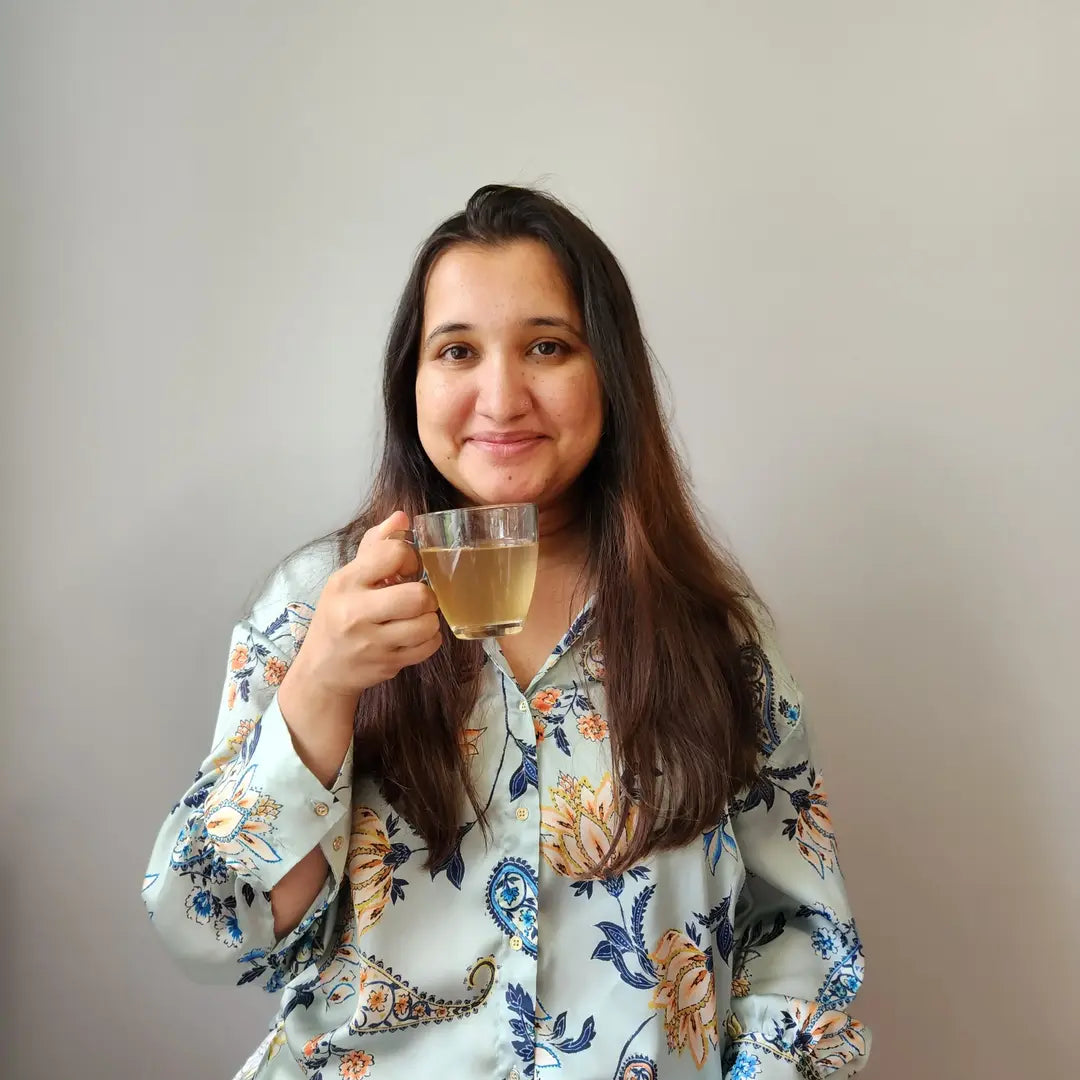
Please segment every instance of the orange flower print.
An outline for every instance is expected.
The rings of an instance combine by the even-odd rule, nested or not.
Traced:
[[[785,832],[788,837],[795,839],[800,853],[817,871],[823,879],[826,871],[834,869],[836,861],[835,835],[828,806],[828,799],[820,775],[813,777],[813,789],[796,791],[791,794],[792,804],[798,815],[793,819],[785,819]]]
[[[230,682],[227,692],[227,707],[230,711],[234,708],[237,695],[237,686],[235,682]]]
[[[250,765],[240,770],[241,761],[237,758],[211,790],[204,805],[204,821],[209,840],[230,870],[252,874],[259,862],[277,863],[281,857],[268,841],[275,831],[274,820],[282,806],[261,792],[253,782],[258,765]]]
[[[361,1080],[369,1076],[374,1063],[373,1057],[365,1052],[357,1049],[346,1053],[342,1058],[339,1068],[339,1076],[344,1080]]]
[[[314,1037],[305,1044],[302,1051],[303,1057],[314,1057],[319,1051],[320,1044],[322,1040],[320,1037]]]
[[[445,1019],[449,1014],[449,1009],[444,1005],[438,1005],[434,1008],[434,1012],[433,1014],[437,1020]]]
[[[462,749],[466,757],[470,758],[478,756],[480,752],[479,747],[479,743],[481,738],[485,732],[486,728],[478,729],[461,729],[460,738]]]
[[[794,1048],[807,1050],[821,1074],[831,1073],[842,1068],[866,1053],[865,1029],[861,1022],[839,1011],[826,1008],[819,1003],[788,999],[788,1009],[795,1022],[798,1032],[794,1039]]]
[[[705,1065],[710,1047],[717,1051],[719,1044],[715,990],[712,973],[709,969],[708,959],[699,946],[682,931],[668,930],[661,937],[654,952],[650,955],[660,980],[650,1003],[653,1008],[664,1010],[664,1024],[669,1050],[681,1053],[688,1048],[699,1070]]]
[[[348,854],[347,871],[355,916],[356,937],[362,936],[379,920],[392,893],[394,864],[390,857],[393,850],[382,821],[374,811],[366,807],[356,807],[353,814],[351,844]]]
[[[597,713],[589,713],[579,718],[577,727],[579,732],[585,739],[595,742],[599,742],[608,737],[608,726],[605,720]]]
[[[559,690],[553,688],[549,688],[540,691],[535,695],[532,701],[532,708],[537,711],[543,714],[548,714],[557,703],[561,695]]]
[[[271,686],[275,686],[280,685],[286,673],[287,669],[286,664],[276,657],[271,657],[266,660],[264,671],[264,677],[267,684]]]
[[[545,859],[558,874],[576,879],[596,878],[597,866],[614,846],[613,857],[617,857],[633,836],[636,819],[636,808],[631,807],[625,830],[618,845],[613,845],[620,812],[615,799],[611,775],[607,772],[595,790],[588,779],[578,779],[561,775],[558,786],[548,789],[553,805],[543,807],[541,817],[542,849]]]
[[[395,1015],[400,1019],[405,1019],[410,1015],[411,1009],[411,1004],[410,997],[407,991],[399,991],[395,993],[394,1010]]]
[[[386,989],[381,987],[374,987],[369,992],[367,1002],[367,1007],[371,1010],[377,1012],[381,1012],[386,1008],[387,1004],[388,993]]]
[[[538,745],[543,742],[546,730],[546,724],[542,717],[534,717],[533,720],[535,739]]]
[[[748,997],[750,993],[750,983],[748,977],[744,974],[739,974],[732,978],[731,989],[731,994],[732,998]]]
[[[230,666],[233,671],[238,671],[244,668],[248,664],[249,658],[249,651],[246,645],[238,644],[232,651],[230,659]]]
[[[254,729],[256,722],[250,719],[243,719],[237,726],[236,730],[226,741],[222,752],[213,759],[214,768],[222,769],[234,759],[242,746],[244,741]],[[230,687],[230,709],[235,698],[235,689]]]
[[[289,621],[289,630],[293,640],[293,655],[295,656],[305,639],[314,611],[310,605],[300,602],[293,602],[286,605]]]

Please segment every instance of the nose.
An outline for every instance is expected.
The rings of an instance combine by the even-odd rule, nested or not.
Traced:
[[[519,418],[531,409],[531,396],[523,363],[511,355],[499,352],[488,356],[477,370],[479,384],[477,388],[476,411],[495,423],[504,424]]]

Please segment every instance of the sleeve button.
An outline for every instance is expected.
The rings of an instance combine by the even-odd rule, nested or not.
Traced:
[[[329,812],[329,807],[326,803],[318,802],[314,804],[313,810],[319,817],[325,817]]]

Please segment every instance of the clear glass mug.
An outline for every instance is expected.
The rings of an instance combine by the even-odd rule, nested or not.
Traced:
[[[522,630],[534,591],[538,551],[537,507],[533,504],[508,504],[457,509],[419,515],[413,520],[413,530],[393,532],[390,537],[411,543],[419,554],[426,580],[435,593],[444,618],[457,638],[474,639],[512,635]]]

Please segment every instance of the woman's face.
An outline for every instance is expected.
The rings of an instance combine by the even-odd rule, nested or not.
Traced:
[[[566,496],[592,457],[598,445],[603,421],[600,386],[594,360],[582,337],[580,313],[555,258],[543,242],[524,240],[497,246],[459,245],[444,252],[435,262],[427,282],[415,392],[419,435],[423,448],[438,470],[470,503],[532,502],[547,510]]]

